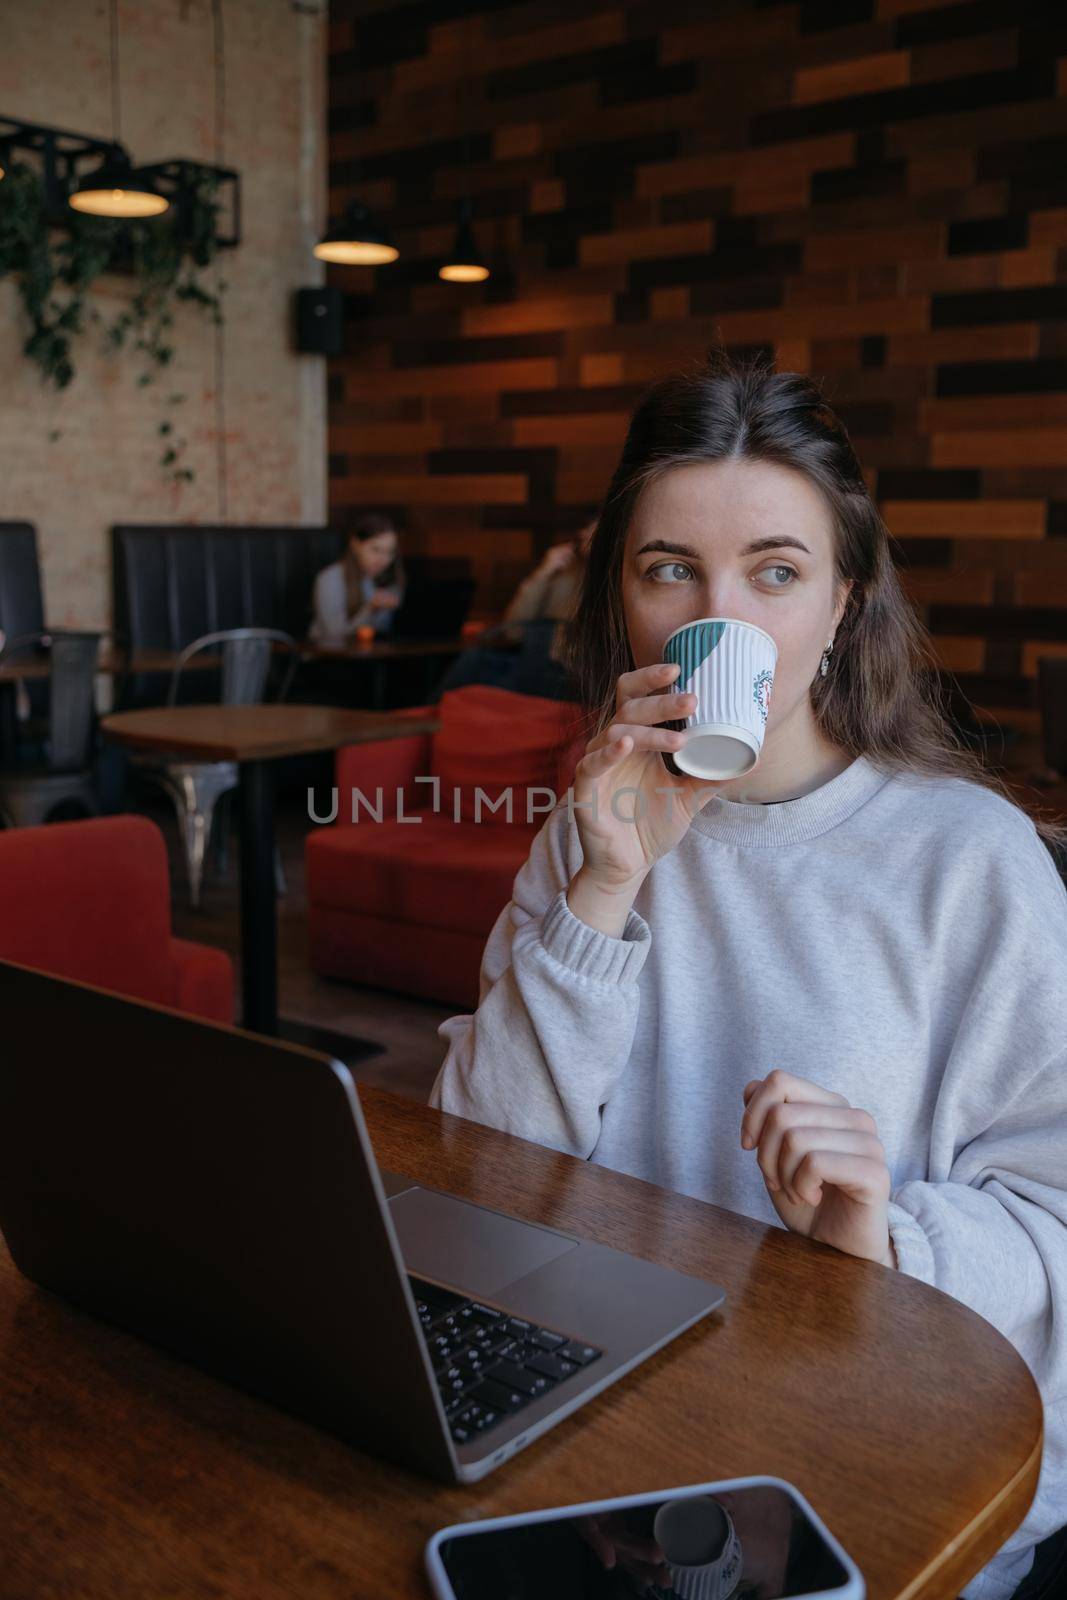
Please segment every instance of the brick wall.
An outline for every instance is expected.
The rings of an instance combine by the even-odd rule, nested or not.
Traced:
[[[330,502],[339,519],[361,505],[387,505],[406,524],[411,549],[472,555],[481,581],[479,605],[493,608],[543,545],[579,524],[606,489],[634,402],[648,382],[721,337],[731,349],[773,349],[780,365],[817,374],[846,423],[894,535],[903,578],[963,691],[1006,723],[1035,728],[1035,658],[1067,651],[1067,22],[1061,3],[899,0],[807,0],[806,4],[542,3],[491,6],[458,0],[421,4],[334,0],[330,44],[330,190],[333,210],[357,194],[392,225],[402,257],[389,267],[330,269],[347,294],[347,354],[330,365]],[[477,237],[496,271],[482,286],[439,282],[435,267],[454,234],[455,199],[470,187]]]
[[[60,394],[44,386],[37,369],[20,354],[25,331],[12,281],[0,279],[0,519],[28,519],[39,526],[48,619],[56,624],[108,625],[110,609],[108,529],[113,522],[217,520],[225,504],[230,520],[256,523],[323,522],[325,515],[325,372],[322,357],[296,356],[290,345],[290,298],[293,287],[320,281],[321,270],[311,254],[325,202],[324,145],[325,23],[281,0],[221,0],[225,77],[224,164],[239,168],[243,178],[244,243],[218,258],[224,291],[223,369],[227,494],[222,497],[217,433],[215,329],[195,308],[179,308],[174,330],[175,364],[160,383],[139,389],[135,361],[103,354],[92,336],[79,343],[75,383]],[[122,0],[119,9],[123,135],[137,160],[215,159],[215,32],[211,0]],[[0,48],[0,113],[103,137],[110,135],[108,7],[104,0],[35,0],[4,7]],[[168,484],[161,470],[158,422],[168,413],[187,444],[182,457],[197,475],[190,485]],[[130,280],[114,275],[98,282],[92,302],[110,321],[131,291]],[[186,399],[166,412],[169,393],[183,393]]]

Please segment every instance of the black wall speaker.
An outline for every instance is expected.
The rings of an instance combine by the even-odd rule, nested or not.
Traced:
[[[344,352],[343,312],[344,300],[342,291],[332,286],[297,289],[296,294],[296,343],[298,352],[335,356]]]

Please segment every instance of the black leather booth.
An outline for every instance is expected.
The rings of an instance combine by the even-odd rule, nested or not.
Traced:
[[[280,628],[302,641],[311,623],[313,586],[316,573],[342,556],[347,536],[344,528],[306,527],[264,527],[164,524],[160,525],[116,525],[112,530],[113,619],[116,642],[132,652],[155,650],[175,653],[202,634],[232,627],[261,626]],[[387,684],[370,685],[371,663],[337,664],[316,661],[302,665],[290,697],[389,707],[420,702],[426,697],[427,662],[396,662],[391,666]],[[403,554],[409,594],[457,581],[472,586],[469,558]],[[135,674],[118,688],[121,708],[162,704],[169,684],[169,674]],[[182,675],[180,699],[209,701],[217,696],[216,674],[201,672]]]
[[[44,628],[42,594],[35,527],[26,522],[0,522],[0,628],[9,643],[21,635],[39,632]],[[0,686],[0,760],[9,760],[16,742],[15,691],[12,685]],[[32,681],[27,687],[32,715],[38,717],[45,715],[48,698],[47,684]]]
[[[305,638],[310,623],[313,582],[318,571],[339,558],[344,546],[344,532],[321,527],[246,527],[198,525],[120,525],[112,529],[113,616],[116,638],[134,653],[145,650],[178,651],[201,634],[234,627],[263,626],[283,629],[298,639]],[[167,677],[140,673],[126,680],[122,698],[123,706],[159,704],[166,692]],[[213,690],[200,675],[188,674],[182,686],[209,699]]]
[[[42,598],[35,528],[31,524],[19,522],[0,522],[0,628],[10,641],[19,635],[41,631],[44,627]]]

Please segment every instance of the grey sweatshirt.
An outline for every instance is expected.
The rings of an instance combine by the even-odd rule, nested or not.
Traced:
[[[619,939],[593,928],[570,912],[565,891],[583,859],[576,825],[566,797],[546,819],[485,946],[477,1011],[440,1025],[448,1050],[430,1098],[435,1106],[780,1226],[753,1152],[739,1146],[744,1085],[779,1066],[832,1090],[873,1114],[892,1178],[889,1221],[900,1269],[968,1304],[1014,1344],[1033,1372],[1045,1406],[1045,1450],[1037,1494],[1024,1522],[964,1591],[967,1600],[1005,1600],[1032,1565],[1034,1544],[1067,1521],[1067,892],[1030,819],[1007,800],[966,780],[886,773],[861,756],[829,783],[801,798],[767,806],[713,797],[682,839],[646,876]]]

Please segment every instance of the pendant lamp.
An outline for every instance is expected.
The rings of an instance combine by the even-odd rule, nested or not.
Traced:
[[[120,92],[118,68],[118,0],[110,0],[110,72],[112,111],[112,143],[100,166],[80,179],[68,195],[69,206],[80,213],[112,218],[144,218],[159,215],[168,210],[169,202],[146,175],[134,169],[129,156],[120,143]]]
[[[461,201],[459,207],[459,220],[454,246],[438,270],[439,277],[447,281],[458,282],[472,282],[483,281],[490,276],[489,270],[482,260],[474,237],[471,219],[471,203],[469,198]]]
[[[321,240],[315,245],[313,253],[319,259],[332,264],[352,265],[361,264],[372,265],[389,263],[397,259],[399,252],[386,230],[372,218],[365,205],[358,201],[352,201],[335,223],[331,224]]]
[[[68,197],[70,206],[81,213],[114,218],[143,218],[159,215],[168,209],[169,202],[145,175],[136,172],[126,151],[114,144],[98,168],[82,177]]]

